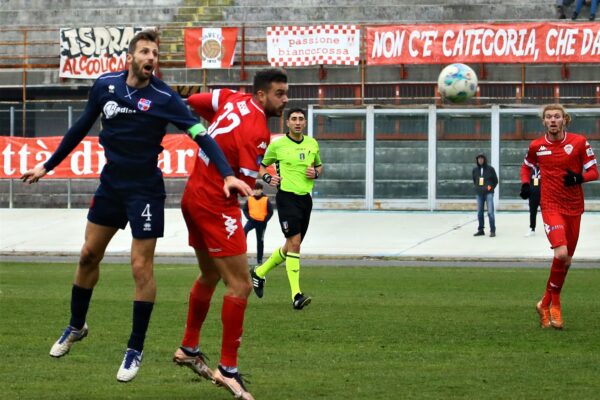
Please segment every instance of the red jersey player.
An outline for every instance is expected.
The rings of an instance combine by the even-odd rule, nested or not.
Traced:
[[[182,210],[189,233],[189,244],[194,248],[199,263],[200,273],[190,292],[187,322],[181,346],[175,353],[174,360],[177,364],[187,366],[201,376],[229,390],[237,398],[254,399],[247,390],[237,369],[237,356],[243,329],[243,321],[248,297],[252,289],[246,252],[246,239],[241,220],[241,211],[237,196],[225,197],[222,187],[222,180],[214,164],[201,151],[182,197]],[[225,89],[190,96],[188,102],[196,112],[211,123],[208,132],[220,146],[237,177],[254,187],[262,158],[270,141],[270,132],[267,126],[267,117],[280,116],[288,101],[287,75],[280,69],[267,69],[258,72],[254,78],[252,95]],[[209,369],[199,348],[200,331],[209,308],[211,299],[216,286],[222,278],[226,286],[221,315],[223,331],[220,364],[214,372]]]
[[[561,104],[551,104],[544,107],[542,112],[543,124],[548,131],[545,135],[531,142],[521,170],[521,197],[525,199],[529,197],[530,168],[538,167],[544,180],[541,190],[541,212],[547,237],[554,251],[554,256],[544,295],[536,306],[542,328],[553,327],[557,329],[563,329],[563,321],[561,313],[560,294],[564,282],[578,241],[581,216],[584,211],[584,197],[581,184],[598,179],[597,162],[592,149],[585,137],[565,130],[571,119]]]

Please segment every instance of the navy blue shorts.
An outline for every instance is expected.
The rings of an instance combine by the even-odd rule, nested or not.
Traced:
[[[162,194],[155,195],[141,194],[137,191],[135,193],[124,191],[108,190],[101,184],[93,198],[87,217],[90,222],[100,225],[124,229],[129,221],[133,238],[139,239],[156,238],[163,237],[164,233],[164,214],[165,200],[166,196]]]

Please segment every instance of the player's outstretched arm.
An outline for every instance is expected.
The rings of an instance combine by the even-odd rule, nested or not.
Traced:
[[[253,194],[253,192],[249,185],[243,181],[231,175],[224,178],[224,183],[223,190],[227,198],[230,196],[232,190],[237,190],[240,195],[245,196],[249,196]]]
[[[43,164],[40,164],[35,167],[31,169],[26,171],[20,178],[24,183],[27,183],[31,184],[36,182],[47,174],[47,171]]]

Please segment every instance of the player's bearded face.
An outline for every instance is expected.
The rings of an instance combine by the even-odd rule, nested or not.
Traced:
[[[156,43],[144,40],[140,40],[136,45],[136,49],[133,55],[128,54],[128,57],[131,64],[131,70],[138,80],[143,81],[149,80],[153,72],[158,61],[158,48]]]
[[[264,102],[263,106],[267,117],[280,116],[282,115],[284,109],[288,102],[288,87],[287,83],[277,82],[273,82],[270,88],[264,95]]]
[[[564,116],[561,110],[547,110],[544,115],[544,125],[547,129],[549,133],[555,135],[562,132],[564,128],[565,121]]]

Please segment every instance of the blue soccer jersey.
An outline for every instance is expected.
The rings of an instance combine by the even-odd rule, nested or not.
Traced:
[[[129,87],[126,83],[128,71],[106,74],[97,79],[91,90],[88,103],[83,114],[68,132],[55,153],[45,164],[45,169],[50,170],[60,163],[86,135],[101,113],[102,129],[99,136],[99,143],[104,147],[107,164],[103,170],[101,180],[116,184],[115,180],[126,180],[130,176],[138,180],[152,177],[160,177],[161,173],[157,166],[158,156],[164,149],[161,144],[169,122],[185,131],[199,122],[175,92],[163,82],[155,77],[151,77],[150,84],[140,89]]]

